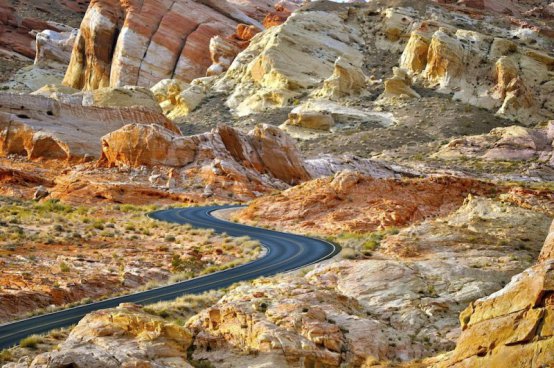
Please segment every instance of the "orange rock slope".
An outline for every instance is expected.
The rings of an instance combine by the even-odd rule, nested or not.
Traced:
[[[494,186],[477,180],[452,177],[434,177],[423,179],[396,180],[392,179],[374,179],[354,172],[344,171],[331,178],[316,179],[278,194],[260,198],[236,215],[239,220],[273,226],[280,226],[294,230],[323,232],[328,233],[373,231],[379,228],[393,226],[404,226],[433,216],[447,214],[461,205],[468,194],[486,195],[493,192]]]

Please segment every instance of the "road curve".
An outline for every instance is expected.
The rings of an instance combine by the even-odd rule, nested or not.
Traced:
[[[330,243],[317,239],[242,225],[217,219],[211,215],[212,211],[233,207],[231,206],[211,206],[205,207],[179,208],[160,211],[149,214],[151,218],[172,223],[189,224],[199,228],[212,228],[218,233],[224,232],[232,236],[247,236],[260,242],[268,250],[264,256],[254,261],[234,268],[143,292],[110,299],[10,323],[0,325],[0,349],[10,347],[18,344],[20,340],[30,335],[44,333],[57,328],[66,327],[76,323],[87,314],[96,310],[115,307],[121,303],[149,304],[160,301],[171,300],[185,294],[193,294],[226,287],[239,281],[254,279],[263,276],[269,276],[292,270],[330,258],[339,252],[339,248]]]

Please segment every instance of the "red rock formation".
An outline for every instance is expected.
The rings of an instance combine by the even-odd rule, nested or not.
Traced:
[[[159,126],[135,124],[126,126],[103,137],[102,141],[103,151],[101,162],[109,166],[127,166],[138,167],[142,165],[155,166],[183,167],[187,165],[198,168],[201,174],[209,181],[214,179],[210,175],[234,177],[238,183],[264,182],[264,174],[287,184],[296,184],[310,178],[299,152],[292,139],[279,129],[268,125],[260,125],[246,135],[228,126],[221,126],[211,132],[188,137],[177,135]]]
[[[350,171],[344,171],[331,178],[316,179],[295,187],[276,195],[262,197],[252,202],[250,206],[238,212],[237,218],[246,221],[255,221],[260,224],[278,223],[284,228],[300,231],[308,231],[328,233],[349,232],[370,232],[380,228],[395,226],[405,226],[435,216],[448,214],[461,205],[468,194],[488,194],[494,189],[491,185],[474,180],[452,177],[438,177],[422,179],[397,180],[389,179],[375,179]]]
[[[77,13],[85,14],[86,11],[90,2],[90,0],[58,0],[60,4],[73,11]]]
[[[168,2],[157,0],[92,0],[82,23],[80,34],[75,44],[70,64],[63,84],[80,89],[95,89],[100,87],[130,85],[151,86],[163,79],[172,78],[188,81],[204,75],[211,62],[208,46],[211,38],[217,35],[226,37],[234,35],[238,23],[245,23],[261,28],[261,24],[251,16],[260,16],[255,12],[245,11],[270,4],[272,1],[232,3],[224,0],[206,0],[194,2],[183,0]]]
[[[16,10],[8,4],[6,0],[0,0],[0,50],[4,49],[9,52],[13,52],[31,59],[35,58],[35,49],[33,44],[34,36],[29,33],[33,30],[41,31],[47,29],[58,31],[62,31],[53,25],[39,19],[27,18],[22,19],[16,14]]]
[[[269,28],[280,25],[286,21],[291,14],[294,9],[287,8],[284,4],[278,3],[275,7],[275,11],[271,12],[272,13],[267,14],[262,23],[265,28]]]

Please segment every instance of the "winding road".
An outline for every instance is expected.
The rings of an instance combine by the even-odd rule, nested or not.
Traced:
[[[66,327],[76,323],[87,314],[96,310],[115,307],[122,303],[147,304],[174,299],[185,294],[201,293],[210,290],[228,287],[234,283],[289,271],[330,258],[337,254],[340,250],[337,246],[322,240],[238,224],[218,219],[210,214],[216,210],[229,208],[233,206],[212,206],[206,207],[179,208],[160,211],[149,214],[150,217],[162,221],[181,224],[190,224],[195,227],[213,229],[218,233],[226,233],[231,236],[237,237],[245,235],[260,242],[267,250],[266,254],[257,260],[237,267],[181,282],[137,293],[109,299],[19,321],[0,325],[0,349],[10,347],[18,344],[20,340],[30,335],[44,333],[57,328]]]

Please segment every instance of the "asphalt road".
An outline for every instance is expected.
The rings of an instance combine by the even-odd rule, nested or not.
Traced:
[[[11,323],[0,325],[0,349],[10,347],[18,344],[20,340],[30,335],[44,333],[57,328],[66,327],[76,323],[87,314],[96,310],[115,307],[122,303],[147,304],[174,299],[185,294],[192,294],[227,287],[236,282],[253,279],[263,276],[269,276],[292,270],[333,257],[340,249],[332,244],[318,239],[247,226],[216,219],[210,213],[217,209],[230,208],[227,206],[214,206],[172,209],[152,213],[148,216],[158,220],[181,224],[187,223],[199,228],[210,228],[219,233],[225,232],[231,236],[248,236],[259,241],[268,250],[264,256],[250,263],[226,270],[159,288],[76,307]]]

